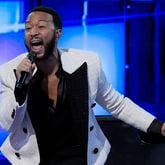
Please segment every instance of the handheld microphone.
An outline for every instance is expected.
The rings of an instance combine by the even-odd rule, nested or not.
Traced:
[[[22,89],[25,84],[25,82],[29,74],[29,72],[23,71],[22,70],[20,78],[17,80],[16,84],[16,88]],[[35,61],[36,57],[36,56],[33,52],[29,52],[29,55],[28,53],[27,57],[31,62],[32,65]]]

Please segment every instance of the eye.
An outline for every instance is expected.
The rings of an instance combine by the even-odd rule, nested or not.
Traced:
[[[47,24],[48,25],[46,21],[39,21],[38,25],[37,25],[39,29],[43,29],[47,28]]]
[[[38,26],[39,29],[43,29],[47,27],[44,25],[38,25]]]
[[[25,31],[30,31],[31,29],[31,27],[25,27]]]
[[[30,25],[29,23],[25,25],[25,30],[27,31],[31,30],[32,26],[33,25]]]

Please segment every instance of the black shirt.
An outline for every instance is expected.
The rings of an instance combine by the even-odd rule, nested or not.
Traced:
[[[81,151],[80,146],[75,133],[74,126],[74,122],[72,118],[72,114],[70,110],[69,105],[67,89],[67,79],[64,75],[61,66],[58,72],[60,72],[59,77],[60,80],[58,86],[58,91],[56,108],[52,107],[52,102],[44,92],[42,89],[41,84],[43,76],[38,70],[32,80],[29,88],[28,101],[28,112],[34,128],[36,135],[40,153],[41,161],[44,160],[50,159],[58,157],[77,156],[81,156]]]

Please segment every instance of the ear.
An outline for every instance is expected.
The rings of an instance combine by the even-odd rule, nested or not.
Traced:
[[[59,39],[61,37],[62,33],[62,29],[56,29],[55,33],[56,31],[56,37]]]

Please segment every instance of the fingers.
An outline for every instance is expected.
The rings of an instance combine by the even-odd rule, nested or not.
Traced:
[[[36,64],[34,62],[31,66],[31,69],[33,72],[36,67]]]
[[[22,71],[30,72],[30,71],[32,67],[32,65],[29,59],[27,58],[23,59],[23,60],[20,64],[19,66],[18,64],[18,68],[21,72]]]
[[[31,76],[36,67],[36,65],[34,63],[32,64],[31,65],[28,72],[29,72]]]
[[[21,75],[21,72],[28,72],[29,74],[33,74],[32,73],[36,66],[34,63],[32,65],[31,62],[26,56],[17,67],[16,72],[17,79],[19,79]]]

